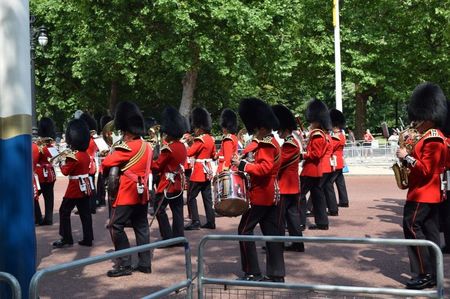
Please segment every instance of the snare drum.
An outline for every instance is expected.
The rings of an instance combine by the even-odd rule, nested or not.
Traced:
[[[247,185],[249,181],[244,172],[232,171],[225,172],[222,172],[213,178],[214,197],[214,208],[217,213],[223,216],[233,217],[241,215],[249,208],[249,203],[247,199]]]

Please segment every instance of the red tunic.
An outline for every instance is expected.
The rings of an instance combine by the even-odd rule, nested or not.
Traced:
[[[306,153],[302,153],[301,157],[304,161],[302,172],[301,171],[301,176],[317,177],[321,177],[323,174],[321,163],[322,158],[325,154],[327,147],[327,142],[326,135],[321,129],[315,129],[310,132],[309,139],[306,149]]]
[[[239,170],[247,172],[250,176],[250,185],[249,194],[251,205],[270,206],[275,204],[277,176],[281,163],[281,150],[279,145],[275,138],[271,135],[268,135],[257,143],[257,146],[254,150],[254,155],[255,161],[250,163],[242,160],[239,166]]]
[[[96,173],[97,169],[95,159],[96,153],[98,150],[98,148],[94,141],[94,137],[92,136],[91,135],[88,149],[86,151],[90,157],[91,158],[89,168],[89,173],[90,175],[94,175]]]
[[[439,203],[442,199],[441,182],[440,175],[444,172],[447,155],[446,139],[440,130],[434,129],[430,129],[422,135],[421,139],[418,141],[410,155],[417,160],[412,165],[408,164],[411,173],[408,175],[409,187],[407,197],[407,201],[412,201],[426,203]]]
[[[292,136],[287,136],[281,148],[281,164],[280,169],[278,175],[280,194],[297,194],[300,192],[299,185],[299,178],[298,173],[300,157],[300,147],[298,141]]]
[[[161,174],[161,178],[156,192],[158,194],[163,193],[165,189],[167,193],[173,193],[180,192],[183,188],[182,184],[183,174],[184,171],[182,167],[186,160],[187,156],[187,152],[186,148],[184,144],[177,140],[162,147],[160,155],[158,159],[152,163],[151,169]],[[174,173],[174,182],[171,182],[166,176],[166,174],[170,175],[170,173]]]
[[[210,167],[211,161],[215,154],[215,148],[214,139],[208,134],[202,134],[201,136],[195,137],[192,146],[188,149],[187,154],[190,157],[194,157],[195,161],[190,179],[190,181],[195,182],[203,182],[208,181],[207,176],[205,171],[205,167]]]
[[[41,183],[51,183],[56,181],[56,176],[55,171],[53,165],[47,160],[53,156],[50,153],[48,148],[53,148],[53,145],[49,144],[49,145],[42,146],[38,151],[39,155],[38,159],[35,165],[35,171],[38,176],[40,184]]]
[[[321,160],[321,164],[322,172],[325,173],[330,173],[334,171],[333,166],[331,162],[333,150],[333,147],[331,141],[331,136],[328,134],[326,134],[327,144],[325,153]]]
[[[112,207],[130,205],[144,204],[149,200],[147,191],[140,195],[139,196],[137,188],[137,181],[123,173],[123,169],[131,159],[139,156],[135,156],[140,152],[142,146],[144,146],[145,150],[135,164],[130,167],[131,175],[133,175],[141,177],[141,182],[147,187],[147,183],[143,178],[149,175],[151,166],[152,152],[153,152],[150,144],[140,139],[136,139],[129,141],[120,143],[114,147],[114,151],[104,159],[102,165],[106,173],[108,168],[116,166],[121,167],[120,183],[117,197]]]
[[[344,165],[344,149],[346,141],[346,138],[344,133],[340,130],[336,132],[333,132],[331,136],[332,138],[333,150],[333,154],[336,158],[336,165],[335,169],[338,170],[343,169]]]
[[[33,189],[34,199],[36,199],[36,201],[39,197],[39,189],[38,185],[39,181],[37,177],[37,175],[35,171],[37,162],[38,162],[40,154],[39,149],[39,147],[33,141],[32,146],[32,159],[33,179]]]
[[[69,155],[66,159],[65,164],[60,166],[62,174],[66,176],[72,176],[87,175],[89,171],[89,167],[90,159],[89,155],[85,152],[75,151],[73,155]],[[69,183],[64,196],[66,198],[73,199],[82,198],[86,196],[80,189],[79,179],[75,178],[73,179],[69,178]]]
[[[238,140],[235,134],[228,134],[224,136],[222,140],[221,147],[218,153],[217,153],[219,161],[217,171],[219,174],[223,169],[224,167],[229,169],[231,166],[232,156],[237,155],[238,145]]]
[[[259,140],[255,138],[253,138],[249,144],[243,149],[242,154],[243,155],[245,155],[249,153],[255,151],[258,146]]]

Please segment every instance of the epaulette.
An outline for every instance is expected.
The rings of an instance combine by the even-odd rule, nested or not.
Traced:
[[[71,152],[66,155],[66,158],[70,158],[76,161],[78,161],[77,157],[76,159],[76,153],[79,151],[74,151],[72,152]]]
[[[283,143],[287,144],[294,145],[292,146],[298,147],[298,145],[295,141],[294,137],[291,135],[285,138],[285,142]]]
[[[118,142],[115,146],[114,144],[114,148],[115,150],[120,149],[128,151],[132,151],[130,147],[128,146],[126,142],[122,141]]]
[[[273,137],[269,135],[269,136],[264,137],[263,139],[259,140],[260,143],[269,144],[275,147],[276,147],[274,143],[273,142]]]
[[[339,134],[338,134],[334,132],[333,131],[331,135],[332,139],[334,139],[340,141],[340,139]]]
[[[204,134],[201,135],[194,138],[194,142],[196,140],[198,140],[203,143],[204,143],[204,142],[203,138]]]
[[[325,133],[319,129],[316,129],[314,130],[310,133],[311,138],[312,137],[318,136],[325,137]]]
[[[232,134],[226,134],[228,135],[224,135],[222,140],[224,141],[225,140],[229,140],[233,141]]]
[[[169,150],[167,151],[172,152],[172,150],[169,146],[168,144],[164,144],[161,149],[161,152],[165,150]]]
[[[428,130],[424,135],[425,135],[425,140],[427,139],[436,138],[440,139],[444,141],[444,139],[442,135],[440,135],[438,130],[434,129],[432,129]]]

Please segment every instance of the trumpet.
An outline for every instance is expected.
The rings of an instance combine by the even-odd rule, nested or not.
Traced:
[[[404,130],[399,133],[399,144],[400,148],[405,148],[409,154],[412,152],[415,146],[420,139],[421,135],[418,131],[412,128],[409,128]],[[409,168],[397,161],[392,167],[396,181],[398,187],[403,190],[409,187],[408,177],[410,172]]]
[[[68,156],[72,154],[73,156],[74,152],[70,149],[65,149],[57,155],[51,158],[49,158],[49,162],[52,164],[60,164],[60,163],[65,161],[67,157]]]

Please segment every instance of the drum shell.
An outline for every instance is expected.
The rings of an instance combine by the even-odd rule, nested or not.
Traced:
[[[235,217],[243,214],[249,207],[249,203],[247,197],[248,179],[244,173],[235,171],[230,171],[228,172],[222,172],[216,176],[213,181],[214,209],[220,215],[230,217]]]

